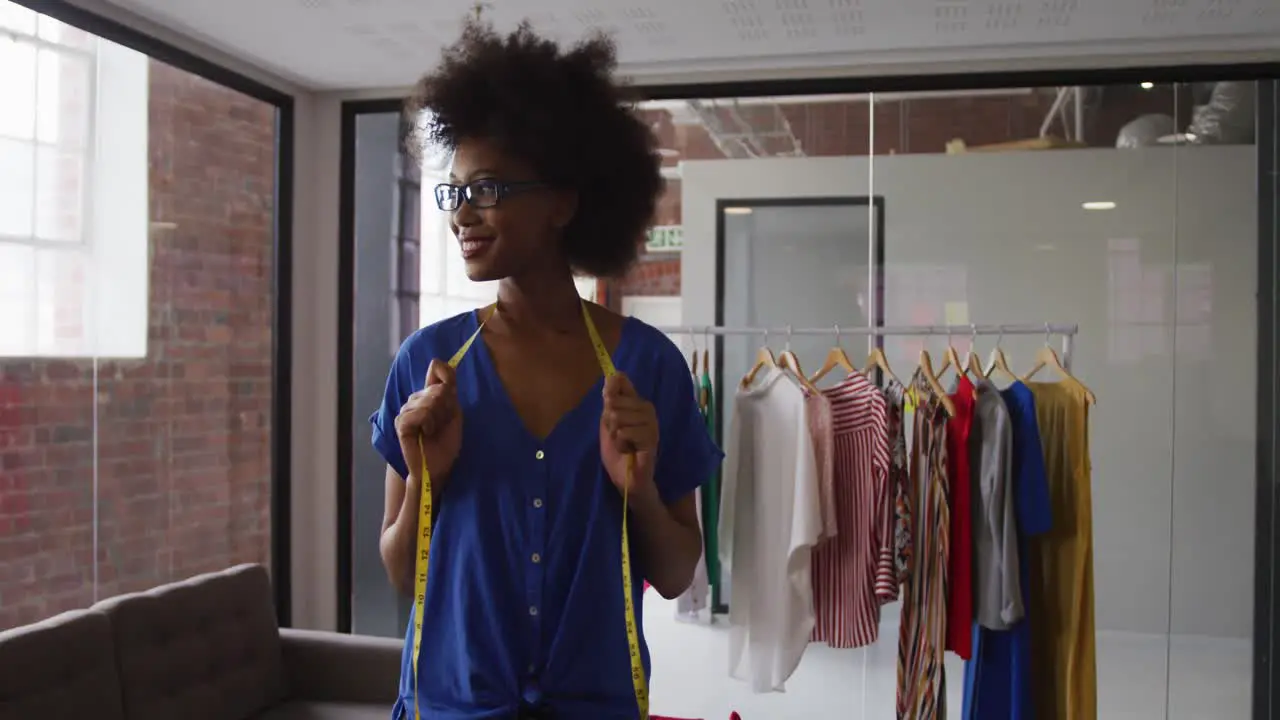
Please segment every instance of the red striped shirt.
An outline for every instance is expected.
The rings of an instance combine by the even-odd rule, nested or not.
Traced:
[[[891,458],[887,430],[887,408],[883,393],[860,373],[853,373],[838,385],[823,392],[830,402],[836,536],[815,548],[812,563],[815,623],[812,640],[838,648],[861,647],[875,642],[878,636],[881,605],[898,597],[894,538],[888,479]]]

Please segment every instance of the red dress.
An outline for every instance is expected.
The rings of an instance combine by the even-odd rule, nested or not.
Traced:
[[[967,661],[972,657],[972,625],[974,617],[973,592],[973,559],[969,443],[975,404],[974,400],[975,388],[967,376],[961,373],[956,385],[956,393],[949,396],[955,407],[955,416],[948,420],[947,429],[948,473],[950,483],[950,550],[948,566],[947,635],[946,648]]]

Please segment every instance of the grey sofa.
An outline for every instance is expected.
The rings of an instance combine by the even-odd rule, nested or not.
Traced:
[[[396,697],[402,641],[277,627],[268,572],[259,565],[244,565],[143,592],[108,599],[86,610],[72,611],[33,625],[0,632],[0,720],[387,720]]]

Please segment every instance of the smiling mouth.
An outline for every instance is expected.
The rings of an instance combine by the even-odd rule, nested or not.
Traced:
[[[494,238],[468,238],[460,241],[461,252],[464,259],[472,259],[485,253],[494,242]]]

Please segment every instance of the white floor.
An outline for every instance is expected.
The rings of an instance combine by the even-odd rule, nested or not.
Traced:
[[[691,623],[674,619],[674,603],[649,592],[644,603],[645,630],[653,658],[652,711],[661,715],[708,720],[727,720],[731,711],[738,711],[745,720],[893,720],[896,665],[896,615],[887,607],[880,643],[866,649],[837,651],[820,645],[811,646],[783,694],[754,695],[743,684],[727,677],[727,632],[723,624]],[[1102,632],[1098,634],[1099,719],[1109,720],[1248,720],[1250,715],[1251,655],[1250,640],[1177,636],[1170,640],[1163,636]],[[958,716],[961,699],[962,663],[949,654],[947,667],[951,716]]]

